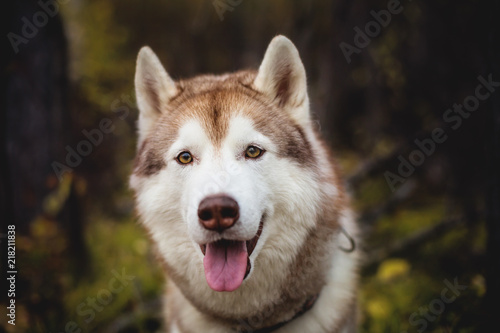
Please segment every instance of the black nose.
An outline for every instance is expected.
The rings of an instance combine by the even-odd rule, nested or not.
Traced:
[[[214,196],[210,196],[202,200],[199,206],[198,211],[199,220],[202,226],[208,230],[221,231],[225,230],[233,226],[239,218],[239,207],[236,201],[228,196],[224,195],[216,195]]]

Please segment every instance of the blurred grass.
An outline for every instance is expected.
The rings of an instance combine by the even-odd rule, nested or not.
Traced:
[[[86,237],[88,245],[91,250],[92,274],[79,284],[77,288],[69,292],[65,297],[65,304],[67,309],[74,310],[70,312],[73,318],[77,318],[81,327],[87,327],[93,329],[105,327],[122,313],[128,313],[141,318],[144,306],[147,301],[161,296],[163,288],[164,279],[159,261],[155,260],[155,256],[149,240],[144,231],[134,220],[130,219],[119,221],[110,220],[103,217],[95,217],[89,226]],[[91,316],[81,316],[78,312],[78,306],[87,302],[88,297],[97,297],[102,289],[109,290],[110,281],[115,277],[112,271],[134,277],[130,285],[124,286],[123,290],[113,295],[112,301],[99,312],[95,311],[95,318],[89,323],[84,322]],[[85,309],[92,309],[88,305]]]
[[[473,227],[462,225],[433,240],[427,242],[414,251],[401,258],[388,258],[373,267],[364,270],[361,287],[362,332],[467,332],[474,332],[474,328],[477,323],[478,310],[485,288],[484,279],[476,256],[485,252],[486,236],[484,221]],[[401,206],[398,210],[379,219],[367,240],[367,249],[377,249],[387,245],[387,240],[398,241],[422,229],[434,225],[447,217],[446,204],[442,199],[426,195],[422,201],[413,201]],[[445,304],[444,310],[439,316],[429,315],[433,320],[425,319],[432,301],[440,299],[442,290],[446,288],[445,279],[452,283],[456,277],[460,285],[466,285],[467,289],[451,304]],[[364,193],[356,199],[364,205],[371,201],[369,196],[376,197],[375,193]],[[361,189],[376,192],[378,187],[369,181]],[[379,187],[386,185],[378,182]]]

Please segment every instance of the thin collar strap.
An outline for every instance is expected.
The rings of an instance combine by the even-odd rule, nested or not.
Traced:
[[[308,311],[313,307],[317,300],[319,296],[319,294],[317,294],[307,300],[299,311],[290,319],[286,321],[282,322],[279,323],[272,326],[263,328],[253,331],[251,332],[254,333],[270,333],[275,331],[287,324],[296,319]]]

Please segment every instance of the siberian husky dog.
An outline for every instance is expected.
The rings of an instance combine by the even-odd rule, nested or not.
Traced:
[[[138,149],[130,182],[135,192],[138,215],[156,246],[167,275],[165,317],[168,332],[195,333],[255,332],[310,333],[356,332],[357,290],[359,251],[352,246],[358,242],[358,231],[333,156],[316,131],[316,125],[310,114],[305,71],[297,50],[290,40],[278,35],[270,43],[258,71],[243,71],[221,75],[204,75],[185,80],[173,81],[151,49],[145,46],[138,54],[135,81],[137,102],[140,112],[138,122]]]

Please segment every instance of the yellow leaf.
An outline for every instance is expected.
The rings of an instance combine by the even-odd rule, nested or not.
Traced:
[[[378,319],[384,319],[388,318],[388,317],[391,312],[391,306],[389,302],[385,299],[380,298],[376,298],[376,299],[371,300],[367,303],[366,310],[371,317]]]
[[[406,275],[410,269],[410,264],[406,260],[402,259],[389,259],[382,262],[379,267],[377,273],[377,279],[378,279],[384,282],[387,282],[399,277]]]

